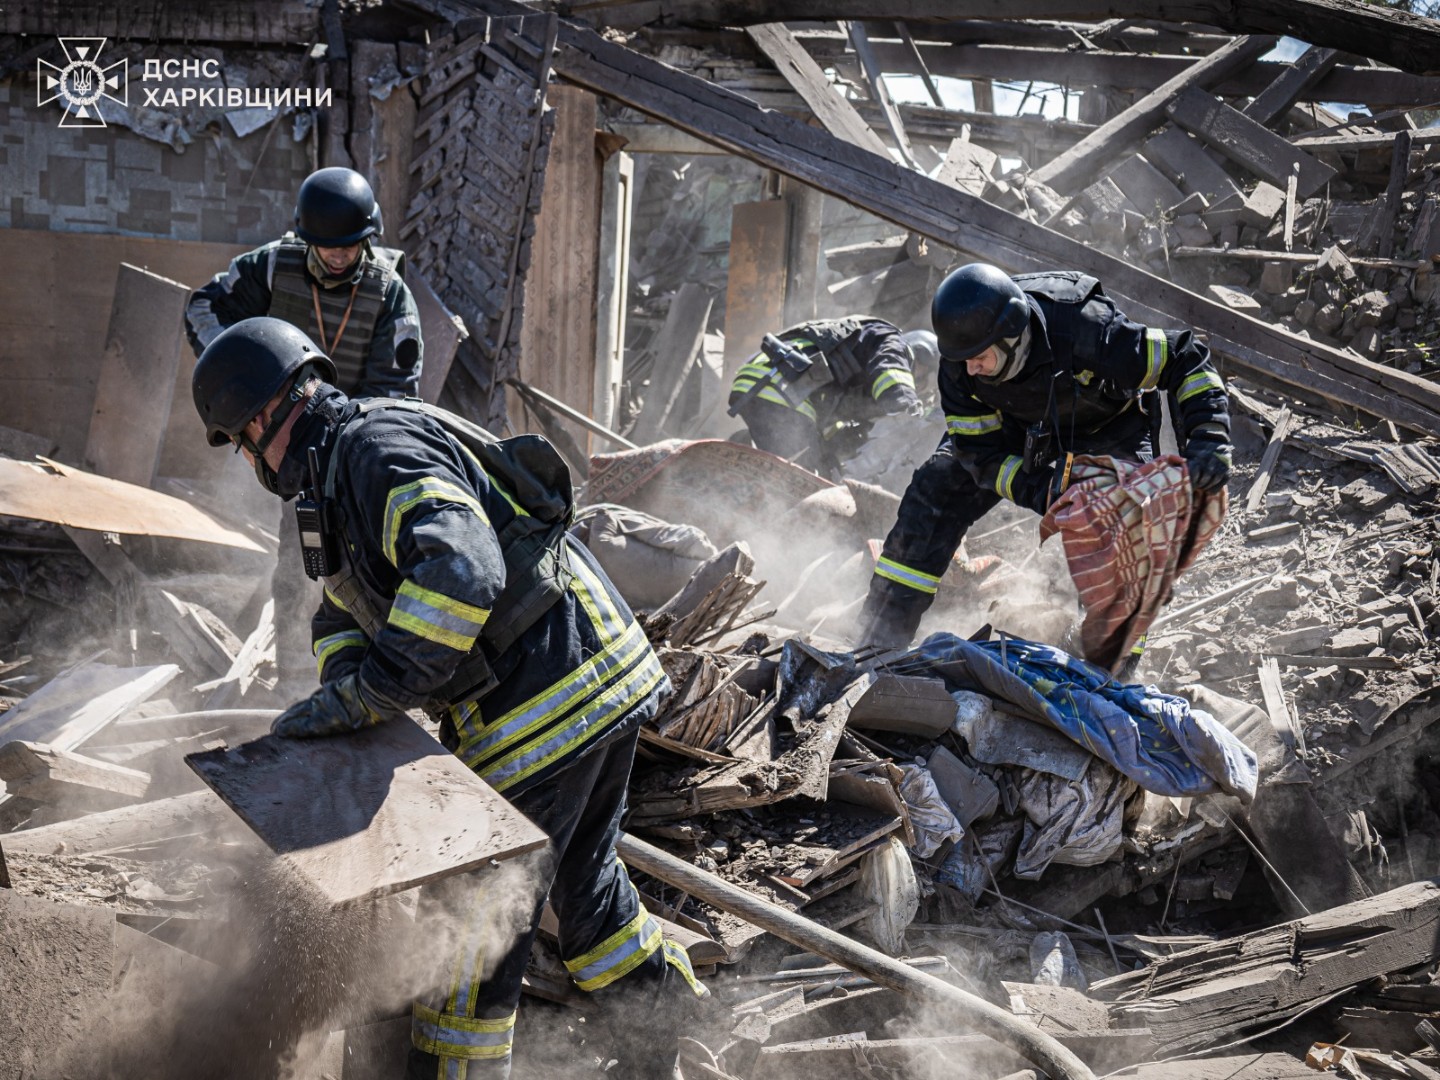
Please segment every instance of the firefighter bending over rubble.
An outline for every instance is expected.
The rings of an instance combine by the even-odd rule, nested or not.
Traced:
[[[812,321],[765,337],[760,351],[739,369],[731,385],[728,414],[744,419],[755,447],[802,465],[837,482],[842,480],[840,462],[858,451],[877,417],[902,411],[918,417],[925,410],[915,388],[917,376],[927,382],[940,361],[934,333],[922,329],[903,332],[893,324],[871,316],[854,315],[839,319]]]
[[[585,548],[566,534],[573,510],[568,471],[548,443],[532,434],[500,442],[461,418],[415,401],[352,400],[335,387],[336,367],[303,333],[279,319],[243,320],[216,337],[202,353],[193,377],[194,400],[212,445],[243,448],[264,488],[295,504],[306,571],[327,585],[311,629],[322,688],[278,717],[272,732],[294,738],[342,735],[380,723],[410,723],[405,711],[421,706],[438,719],[443,744],[549,835],[529,920],[510,947],[485,955],[488,910],[514,911],[515,897],[486,896],[484,879],[452,878],[421,897],[421,918],[448,894],[451,914],[471,913],[457,955],[435,957],[437,995],[414,1005],[409,1077],[508,1077],[515,1012],[546,889],[559,922],[560,949],[576,986],[597,996],[600,1022],[627,1077],[671,1076],[677,1038],[706,996],[683,949],[663,938],[613,851],[641,722],[653,715],[666,677],[638,622]]]
[[[1216,492],[1228,482],[1231,456],[1227,394],[1205,347],[1190,330],[1169,331],[1136,324],[1119,311],[1095,278],[1070,270],[1011,277],[995,266],[975,262],[954,270],[936,290],[931,313],[941,357],[939,383],[947,430],[934,455],[914,472],[870,583],[857,634],[859,641],[898,648],[909,643],[967,529],[1004,498],[1042,514],[1068,486],[1071,459],[1079,453],[1148,462],[1153,456],[1161,417],[1159,392],[1167,393],[1193,489]]]
[[[187,336],[197,357],[224,329],[244,319],[265,315],[282,319],[318,340],[337,368],[334,384],[350,397],[418,397],[423,350],[418,308],[403,279],[404,253],[377,245],[382,226],[380,211],[368,181],[349,168],[331,167],[315,171],[301,184],[296,203],[293,232],[233,259],[228,269],[192,294],[185,313]],[[272,591],[278,610],[298,593],[318,603],[318,595],[299,573],[298,539],[289,523],[282,523],[279,562]],[[276,690],[302,694],[314,685],[307,664],[302,671],[290,663],[306,645],[291,627],[278,628],[280,686]]]

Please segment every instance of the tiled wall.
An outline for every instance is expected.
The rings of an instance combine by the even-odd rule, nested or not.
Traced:
[[[61,129],[56,125],[62,113],[58,105],[37,106],[33,77],[0,82],[0,227],[117,233],[189,240],[258,244],[278,235],[290,226],[296,189],[310,169],[309,144],[293,141],[294,116],[282,117],[266,145],[264,128],[239,139],[220,113],[191,132],[192,141],[180,152],[122,126],[90,129]]]

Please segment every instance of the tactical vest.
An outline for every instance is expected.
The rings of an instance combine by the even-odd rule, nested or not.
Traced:
[[[1050,356],[1037,364],[1028,362],[1021,376],[998,383],[967,377],[971,394],[1008,417],[1027,423],[1051,421],[1059,450],[1068,449],[1070,432],[1090,435],[1150,393],[1116,386],[1092,374],[1103,357],[1109,324],[1120,316],[1113,302],[1105,295],[1098,279],[1074,270],[1014,276],[1025,292],[1036,299],[1044,315]]]
[[[358,411],[338,430],[324,480],[324,496],[331,506],[339,506],[335,499],[336,475],[343,448],[358,419],[377,409],[399,408],[429,416],[477,460],[483,470],[520,510],[497,535],[506,567],[506,583],[473,647],[449,681],[434,692],[426,707],[434,712],[464,701],[480,699],[498,684],[490,661],[504,653],[564,595],[573,579],[565,546],[566,532],[574,516],[573,492],[568,467],[552,446],[539,435],[523,435],[501,440],[466,419],[415,399],[367,399],[357,402]],[[342,543],[341,569],[324,579],[325,585],[372,641],[385,626],[392,601],[372,589],[354,569],[348,543]]]
[[[831,371],[834,385],[845,388],[855,385],[865,372],[865,364],[855,353],[848,342],[868,321],[877,321],[866,317],[851,316],[839,319],[811,321],[785,330],[776,336],[806,352],[817,351],[825,355]]]
[[[308,245],[289,232],[279,242],[276,253],[268,314],[293,324],[315,339],[335,364],[339,375],[334,384],[346,394],[353,394],[364,378],[375,328],[383,312],[385,298],[393,276],[403,276],[403,252],[372,245],[368,256],[363,256],[360,278],[351,307],[352,288],[343,285],[328,289],[314,284],[306,269]],[[331,351],[328,345],[345,319],[347,307],[351,311],[338,347]],[[317,292],[324,321],[323,329],[316,326],[315,299]]]

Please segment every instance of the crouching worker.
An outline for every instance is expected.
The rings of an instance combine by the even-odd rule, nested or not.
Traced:
[[[744,419],[754,446],[796,463],[837,482],[843,479],[840,463],[860,450],[877,418],[903,412],[919,417],[925,410],[916,388],[932,379],[939,359],[934,334],[923,329],[904,332],[889,322],[869,316],[855,315],[846,318],[815,321],[765,336],[761,350],[739,369],[731,385],[728,414]]]
[[[704,996],[684,949],[664,940],[614,851],[640,724],[654,714],[666,678],[639,624],[589,554],[565,532],[573,511],[568,474],[548,443],[533,435],[499,442],[456,416],[411,400],[351,400],[334,387],[335,367],[301,330],[274,318],[239,321],[208,344],[194,371],[193,396],[212,446],[231,444],[246,454],[264,488],[296,505],[307,571],[323,578],[327,589],[311,626],[321,688],[276,719],[274,734],[296,738],[344,735],[382,722],[405,723],[406,711],[420,706],[439,719],[443,744],[550,836],[528,923],[509,946],[485,952],[487,901],[483,889],[464,906],[475,925],[461,935],[460,955],[435,957],[437,996],[414,1004],[409,1077],[508,1077],[513,1029],[522,980],[546,893],[558,918],[561,953],[578,988],[595,993],[620,1032],[633,1025],[627,1076],[671,1075],[676,1034]]]
[[[898,648],[909,643],[967,529],[1004,498],[1042,515],[1067,488],[1074,456],[1082,454],[1150,462],[1160,418],[1160,393],[1168,395],[1192,487],[1199,492],[1218,492],[1228,481],[1231,455],[1227,393],[1205,346],[1188,330],[1167,330],[1135,324],[1116,308],[1095,278],[1069,270],[1009,277],[996,266],[974,263],[955,269],[941,284],[932,300],[932,318],[942,359],[939,380],[947,431],[933,456],[913,473],[872,578],[856,635],[860,641]]]

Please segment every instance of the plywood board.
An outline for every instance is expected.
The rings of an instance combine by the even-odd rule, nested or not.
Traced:
[[[334,905],[382,896],[473,869],[538,848],[546,842],[546,836],[417,724],[401,719],[353,735],[298,741],[269,736],[239,746],[187,756],[187,762],[274,852],[283,856]]]
[[[449,310],[425,278],[412,266],[405,280],[414,297],[420,318],[423,351],[419,394],[423,400],[432,404],[437,403],[460,343],[469,334],[460,318]]]
[[[733,207],[729,259],[725,332],[725,377],[727,385],[740,365],[758,350],[764,334],[782,329],[787,271],[786,256],[788,245],[788,204],[781,199],[737,204]]]
[[[180,347],[184,344],[183,317],[190,290],[184,285],[123,262],[118,272],[107,335],[100,368],[84,457],[87,466],[104,476],[147,487],[152,484],[176,389]],[[183,407],[190,408],[189,398],[181,401]]]
[[[119,266],[124,262],[193,288],[225,270],[231,257],[247,249],[239,245],[100,234],[0,228],[0,263],[25,269],[0,280],[0,389],[7,404],[7,424],[55,440],[65,460],[80,460],[87,436],[87,419],[94,403],[99,367],[95,361],[104,348]],[[204,476],[209,474],[177,471],[182,467],[204,467],[209,461],[194,449],[203,445],[203,426],[188,404],[193,355],[183,339],[177,347],[177,400],[188,406],[172,410],[161,467],[162,475]]]
[[[191,503],[141,487],[71,468],[43,458],[40,464],[0,458],[0,514],[50,522],[74,528],[131,535],[163,536],[261,552],[265,549],[247,536],[228,528]]]

